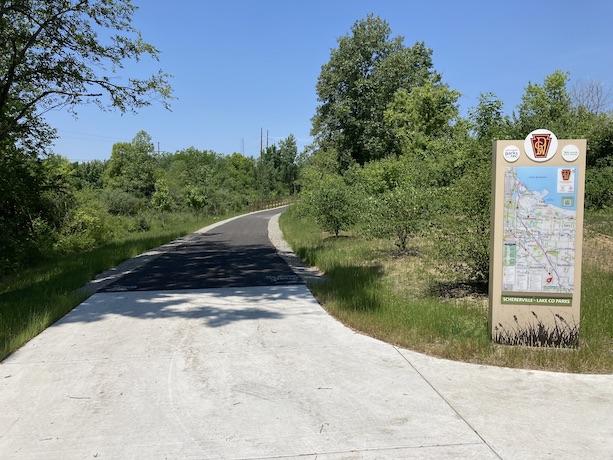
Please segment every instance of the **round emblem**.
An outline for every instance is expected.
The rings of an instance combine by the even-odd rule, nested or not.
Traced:
[[[573,144],[569,144],[569,145],[564,146],[562,150],[562,158],[568,162],[572,162],[576,160],[579,156],[580,154],[579,148]]]
[[[514,162],[518,160],[520,156],[520,150],[517,146],[513,145],[512,145],[505,147],[505,148],[503,152],[504,159],[508,162]]]
[[[558,141],[556,136],[551,131],[544,129],[538,129],[531,132],[526,138],[524,142],[524,146],[527,156],[534,161],[539,162],[544,162],[554,157],[558,148]]]

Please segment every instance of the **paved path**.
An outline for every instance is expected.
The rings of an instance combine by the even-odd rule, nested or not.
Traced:
[[[0,364],[0,459],[151,459],[260,458],[359,459],[383,458],[572,459],[613,458],[613,376],[571,375],[503,369],[439,360],[392,346],[350,331],[325,313],[307,290],[279,259],[265,235],[272,211],[249,215],[187,239],[94,296]],[[220,261],[210,247],[227,254]]]

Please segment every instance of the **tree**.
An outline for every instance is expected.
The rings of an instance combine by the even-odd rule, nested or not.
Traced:
[[[162,224],[163,228],[165,224],[164,213],[172,209],[172,202],[168,185],[164,179],[158,179],[155,184],[155,190],[152,196],[152,203],[155,209],[156,209],[160,212]]]
[[[102,109],[113,107],[123,112],[135,110],[157,100],[167,107],[172,95],[168,75],[160,72],[148,78],[119,78],[117,73],[128,59],[138,61],[145,55],[157,60],[158,52],[153,46],[145,42],[140,33],[130,22],[137,7],[127,0],[1,0],[0,5],[0,142],[18,143],[24,149],[36,153],[50,141],[54,133],[41,117],[45,112],[59,108],[68,108],[74,111],[77,105],[87,102],[95,103]]]
[[[484,147],[488,148],[488,155],[491,155],[492,141],[503,139],[505,134],[505,129],[508,129],[509,120],[503,117],[503,102],[492,93],[490,93],[480,94],[478,106],[469,111],[470,127],[475,136],[476,140]]]
[[[449,139],[453,122],[458,120],[459,112],[457,102],[460,96],[459,92],[450,89],[445,85],[427,81],[421,86],[415,88],[410,92],[403,88],[399,89],[384,114],[386,122],[390,129],[400,141],[403,151],[418,151],[425,152],[433,140],[442,138]]]
[[[280,174],[282,182],[286,185],[286,194],[295,194],[296,191],[295,184],[298,172],[296,162],[296,158],[298,154],[296,139],[292,133],[287,138],[282,140],[279,142],[280,168]]]
[[[62,224],[70,208],[73,192],[71,182],[71,164],[64,158],[52,155],[43,160],[35,159],[20,154],[15,147],[8,146],[0,155],[0,171],[3,177],[0,181],[0,276],[18,268],[40,259],[45,249],[52,244],[56,232]]]
[[[329,177],[321,182],[318,187],[311,190],[307,198],[307,203],[310,208],[312,213],[323,230],[333,233],[337,238],[341,230],[347,230],[355,224],[357,219],[357,210],[359,201],[354,190],[348,186],[340,176]]]
[[[366,19],[357,21],[351,29],[351,34],[338,39],[338,48],[332,50],[329,62],[323,66],[316,87],[319,104],[312,120],[312,134],[321,148],[335,150],[341,170],[345,170],[352,161],[361,164],[398,153],[398,147],[393,136],[386,127],[383,113],[399,88],[409,91],[427,81],[438,82],[441,78],[433,69],[431,57],[432,51],[422,43],[417,43],[411,48],[403,46],[403,37],[390,38],[391,32],[388,22],[369,14]]]
[[[75,185],[77,189],[90,188],[101,189],[103,186],[103,179],[104,171],[106,168],[106,161],[94,160],[79,163],[75,161],[72,165],[74,170]]]
[[[594,114],[600,114],[606,112],[613,102],[613,90],[606,87],[602,81],[591,79],[577,81],[571,86],[570,95],[573,106]]]
[[[571,98],[567,90],[568,73],[558,70],[547,76],[542,85],[529,82],[522,97],[522,101],[518,107],[518,114],[513,114],[514,129],[513,138],[518,139],[523,139],[533,130],[543,128],[551,130],[560,138],[573,138],[574,127],[572,122],[571,103]]]
[[[427,210],[428,194],[426,190],[418,190],[406,183],[377,195],[369,200],[369,208],[366,213],[363,231],[367,236],[382,237],[393,237],[396,245],[401,252],[406,252],[409,240],[417,235],[419,229],[427,219],[426,214]]]
[[[132,194],[138,197],[150,198],[153,193],[155,188],[155,169],[154,146],[149,135],[145,131],[140,131],[130,143],[123,142],[114,144],[110,160],[108,162],[104,178],[105,187],[115,188]]]

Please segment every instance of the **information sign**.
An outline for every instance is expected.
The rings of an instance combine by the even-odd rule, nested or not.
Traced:
[[[558,140],[552,132],[540,129],[531,133],[525,140],[499,141],[494,143],[492,206],[492,232],[490,266],[490,297],[489,320],[493,340],[502,344],[565,347],[574,346],[578,343],[580,312],[581,257],[583,227],[583,206],[586,140]]]

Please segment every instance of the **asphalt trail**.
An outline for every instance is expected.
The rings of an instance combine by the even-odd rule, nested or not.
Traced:
[[[105,288],[100,292],[137,291],[182,290],[239,287],[274,286],[301,284],[301,280],[278,254],[268,237],[268,222],[273,215],[278,214],[280,210],[276,209],[263,212],[247,215],[229,222],[200,235],[193,235],[187,242],[164,254],[145,265],[125,275]]]

